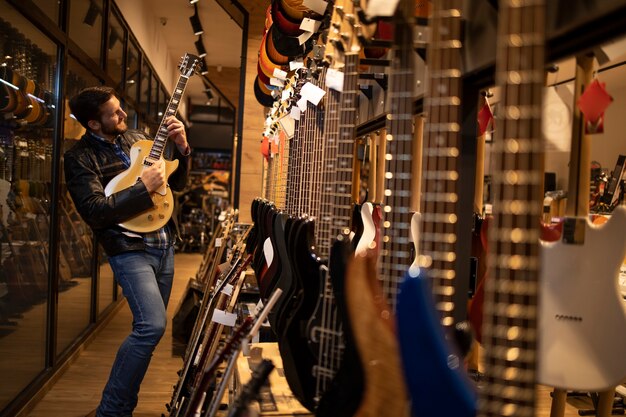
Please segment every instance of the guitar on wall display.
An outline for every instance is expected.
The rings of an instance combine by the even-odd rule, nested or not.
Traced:
[[[105,188],[105,193],[107,197],[115,193],[130,187],[140,178],[144,168],[152,165],[159,160],[163,160],[167,179],[177,169],[179,160],[168,161],[163,158],[163,153],[168,139],[167,128],[164,123],[167,118],[176,114],[188,80],[199,68],[200,59],[196,55],[186,54],[182,59],[179,69],[181,73],[154,140],[141,140],[134,143],[130,151],[130,157],[131,163],[129,168],[112,179]],[[151,196],[154,203],[153,207],[119,224],[126,229],[135,232],[142,233],[154,231],[164,226],[170,220],[174,207],[173,195],[168,185],[164,184],[160,189],[154,192]]]
[[[425,99],[427,117],[422,157],[421,218],[416,247],[418,259],[404,274],[397,300],[397,326],[405,378],[411,398],[413,416],[441,416],[472,417],[476,411],[476,395],[463,369],[463,359],[457,347],[449,343],[456,331],[456,318],[465,306],[457,303],[454,296],[457,292],[456,268],[458,201],[460,188],[458,167],[461,142],[461,40],[462,0],[441,0],[433,5],[433,14],[430,20],[432,39],[428,46],[427,61],[430,80],[430,90]]]
[[[540,294],[541,322],[539,334],[539,354],[541,358],[538,382],[558,388],[586,391],[602,391],[614,388],[626,375],[626,337],[614,337],[626,328],[626,304],[621,298],[618,283],[620,270],[626,251],[626,209],[620,206],[614,210],[608,222],[600,226],[595,225],[589,220],[591,137],[584,133],[583,116],[577,107],[574,114],[567,204],[561,240],[556,242],[541,241],[541,256],[547,261],[542,265]],[[579,56],[577,60],[575,95],[577,99],[592,80],[593,58],[588,56]]]

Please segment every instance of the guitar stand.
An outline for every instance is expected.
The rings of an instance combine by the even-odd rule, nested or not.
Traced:
[[[596,416],[599,410],[600,406],[600,397],[599,393],[595,392],[567,391],[567,397],[585,397],[589,396],[592,400],[593,408],[591,409],[579,409],[577,413],[581,416]],[[612,401],[612,407],[610,415],[626,415],[626,410],[624,400],[621,396],[614,394]]]

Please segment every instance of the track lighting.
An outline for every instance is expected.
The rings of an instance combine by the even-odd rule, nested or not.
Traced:
[[[204,58],[207,54],[203,42],[201,35],[196,42],[195,40],[195,45],[198,53],[198,57],[200,58]]]
[[[190,5],[191,4],[194,4],[198,2],[198,0],[189,0]]]
[[[208,75],[208,65],[205,58],[203,58],[202,61],[201,71],[200,74],[204,76],[204,75]]]
[[[98,17],[101,13],[100,7],[94,2],[90,0],[90,4],[86,14],[83,20],[83,23],[89,26],[93,27]]]
[[[203,33],[203,29],[199,18],[197,7],[198,6],[194,5],[195,11],[194,15],[190,16],[189,20],[190,20],[192,27],[193,30],[195,35],[200,35]]]

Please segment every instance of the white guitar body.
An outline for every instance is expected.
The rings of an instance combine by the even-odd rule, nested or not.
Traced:
[[[413,276],[417,276],[419,273],[418,257],[419,251],[419,232],[421,225],[421,215],[418,211],[412,215],[410,229],[410,239],[413,244],[414,248],[414,252],[415,256],[409,268],[409,273]]]
[[[602,391],[618,385],[626,375],[626,304],[619,291],[618,276],[626,251],[626,209],[618,206],[607,223],[601,226],[594,225],[587,219],[586,223],[584,244],[567,244],[562,241],[552,242],[541,242],[541,266],[539,297],[539,371],[538,378],[540,383],[558,388],[587,391]]]
[[[361,216],[363,224],[363,232],[355,250],[355,256],[360,255],[365,255],[372,242],[376,239],[376,226],[373,217],[374,208],[373,204],[367,202],[362,205],[361,210]]]

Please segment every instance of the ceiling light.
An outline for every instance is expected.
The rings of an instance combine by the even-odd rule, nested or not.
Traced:
[[[195,35],[200,35],[203,33],[203,29],[198,15],[197,6],[193,6],[195,7],[195,11],[194,15],[190,16],[189,20],[190,20],[192,27],[193,30]]]
[[[191,4],[194,4],[198,2],[198,0],[189,0],[190,5]]]
[[[208,65],[205,58],[203,58],[202,61],[201,70],[200,74],[204,76],[204,75],[208,75]]]
[[[214,96],[210,87],[205,89],[205,93],[207,97],[207,98],[210,102],[214,97]]]
[[[101,11],[99,7],[95,2],[91,1],[90,0],[90,4],[85,17],[84,16],[83,23],[85,24],[93,27],[97,19],[101,12]]]
[[[207,53],[203,44],[202,36],[201,38],[200,36],[196,42],[195,40],[195,44],[198,54],[199,58],[204,58],[207,54]]]

